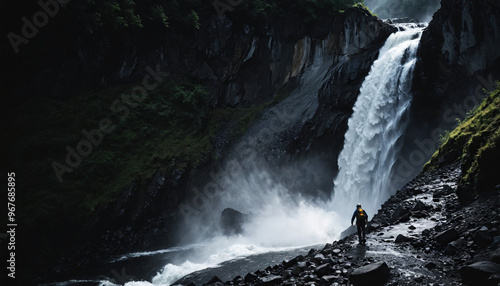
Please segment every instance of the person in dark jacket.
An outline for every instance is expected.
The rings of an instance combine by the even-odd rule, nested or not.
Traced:
[[[365,230],[367,223],[368,219],[368,215],[367,214],[362,208],[360,203],[356,204],[356,209],[353,214],[351,221],[351,225],[353,224],[354,220],[355,219],[356,219],[356,223],[358,236],[360,244],[364,244],[366,241]]]

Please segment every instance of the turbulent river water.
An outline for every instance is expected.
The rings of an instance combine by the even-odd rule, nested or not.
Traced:
[[[355,204],[360,201],[371,216],[378,208],[396,189],[391,183],[392,170],[400,148],[400,139],[404,134],[407,123],[407,112],[411,102],[410,86],[413,68],[422,28],[416,25],[400,25],[399,30],[387,39],[362,86],[351,117],[348,122],[349,128],[345,136],[344,148],[338,159],[339,172],[334,181],[334,196],[331,202],[311,202],[300,197],[292,197],[282,185],[273,182],[273,178],[263,170],[256,176],[259,180],[253,180],[252,175],[242,180],[241,188],[267,190],[256,194],[266,203],[259,208],[250,222],[245,225],[243,234],[235,236],[215,236],[195,244],[152,252],[132,253],[110,259],[101,275],[81,275],[82,278],[48,285],[121,285],[134,286],[171,285],[183,277],[200,285],[217,275],[223,281],[255,271],[305,253],[311,248],[339,239],[340,232],[348,227]]]

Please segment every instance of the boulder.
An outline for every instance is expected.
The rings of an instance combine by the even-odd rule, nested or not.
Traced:
[[[448,185],[443,185],[442,188],[434,192],[433,197],[434,198],[440,198],[453,192],[452,188]]]
[[[249,220],[250,214],[244,214],[234,209],[230,208],[227,208],[222,211],[221,215],[220,224],[222,230],[225,235],[231,235],[238,234],[242,233],[243,229],[243,224]]]
[[[294,258],[283,262],[283,265],[285,268],[289,268],[297,264],[298,260],[297,261],[297,257]]]
[[[396,237],[395,242],[395,243],[399,243],[411,241],[411,238],[407,237],[402,234],[400,234]]]
[[[410,210],[402,206],[399,206],[392,214],[390,221],[392,223],[393,223],[399,220],[403,217],[409,214]]]
[[[213,276],[209,281],[203,284],[204,286],[207,285],[211,285],[219,283],[223,283],[222,282],[217,276]]]
[[[355,285],[382,285],[389,279],[390,275],[390,270],[385,262],[377,262],[355,269],[349,276],[349,281]]]
[[[483,284],[488,285],[488,280],[492,275],[500,273],[500,265],[494,263],[490,261],[480,261],[460,268],[460,274],[463,280],[466,285],[478,285]]]
[[[430,270],[435,269],[437,266],[437,264],[433,262],[429,262],[425,264],[424,267]]]
[[[462,205],[465,205],[473,201],[475,195],[474,192],[473,186],[470,184],[462,184],[457,187],[456,193],[458,197],[459,201]]]
[[[458,231],[454,228],[450,228],[436,235],[435,240],[439,243],[443,245],[445,245],[459,238],[459,236]]]
[[[477,231],[474,235],[474,242],[480,246],[484,246],[482,247],[488,246],[491,242],[492,240],[487,228],[485,227],[483,227]]]
[[[277,275],[270,275],[263,277],[259,278],[258,284],[257,282],[256,285],[261,286],[267,286],[278,285],[282,283],[283,281],[282,277]]]
[[[414,205],[412,210],[415,212],[418,211],[424,211],[428,209],[430,207],[425,204],[425,203],[421,201],[416,201],[418,202]]]
[[[319,266],[315,269],[315,272],[318,277],[321,277],[326,275],[330,273],[331,266],[327,263],[326,263]]]
[[[456,246],[452,243],[449,243],[445,248],[444,253],[447,255],[452,255],[456,254],[457,250]]]
[[[248,283],[253,282],[257,279],[257,275],[256,275],[252,273],[249,273],[245,275],[244,280],[244,281]]]
[[[320,253],[316,255],[315,254],[314,258],[311,259],[311,261],[318,265],[323,263],[325,259],[324,255]]]
[[[331,283],[340,277],[337,275],[327,275],[322,277],[321,277],[319,285],[322,286],[336,285]]]
[[[304,267],[299,264],[293,266],[292,274],[296,276],[300,275],[303,272],[304,268]]]
[[[486,285],[500,285],[500,274],[494,274],[490,276],[488,280],[488,284]]]

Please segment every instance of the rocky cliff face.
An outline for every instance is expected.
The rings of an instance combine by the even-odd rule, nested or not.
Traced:
[[[464,101],[467,95],[480,93],[482,88],[492,89],[492,81],[500,79],[500,50],[496,47],[500,45],[500,5],[497,1],[463,1],[442,1],[440,9],[435,13],[431,22],[422,37],[419,52],[420,60],[417,65],[415,79],[415,88],[417,92],[414,109],[415,114],[422,115],[418,118],[428,117],[426,121],[442,122],[442,115],[446,108],[453,108],[453,114],[446,112],[447,118],[454,115],[464,118],[463,110],[471,109],[471,104]],[[453,107],[455,103],[465,107],[460,110]],[[474,103],[479,104],[479,98]]]
[[[254,150],[259,157],[273,164],[281,164],[315,152],[328,154],[330,158],[323,180],[330,183],[335,169],[336,157],[342,146],[344,132],[361,84],[385,39],[395,30],[361,8],[353,8],[316,26],[305,25],[296,19],[290,19],[284,22],[271,22],[261,27],[246,25],[237,25],[226,19],[221,21],[215,16],[194,35],[168,35],[166,40],[148,52],[139,47],[129,49],[129,54],[123,56],[121,64],[110,67],[109,75],[102,75],[102,81],[138,78],[146,66],[158,66],[162,72],[186,75],[197,79],[212,87],[211,102],[213,106],[247,106],[268,101],[279,94],[289,93],[288,97],[266,111],[239,141],[229,147],[226,142],[217,147],[222,154],[245,154],[245,150]],[[176,239],[173,231],[183,219],[178,206],[196,199],[197,194],[187,190],[202,187],[212,179],[208,174],[212,171],[217,174],[225,163],[211,160],[200,168],[184,173],[158,174],[145,186],[134,185],[125,190],[117,202],[100,211],[96,217],[85,226],[86,233],[92,233],[81,242],[83,246],[74,253],[75,257],[83,256],[92,259],[126,252],[163,247]],[[248,140],[252,138],[259,138],[264,128],[272,133],[271,140]],[[67,263],[68,269],[82,267],[81,263],[74,265]],[[85,62],[87,58],[83,57],[77,61]],[[83,74],[92,72],[83,68]],[[324,190],[332,190],[328,184]]]
[[[457,118],[461,120],[467,116],[467,112],[480,103],[485,96],[483,89],[494,90],[496,86],[494,82],[500,79],[500,51],[497,47],[500,43],[499,31],[500,23],[500,4],[496,1],[452,1],[446,0],[441,2],[441,7],[435,14],[422,36],[418,53],[418,59],[415,69],[413,81],[414,97],[411,108],[410,123],[405,140],[403,155],[398,161],[398,171],[401,176],[412,172],[417,173],[439,145],[440,136],[455,126]]]

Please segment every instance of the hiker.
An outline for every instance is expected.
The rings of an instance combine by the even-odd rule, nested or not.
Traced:
[[[361,208],[361,204],[359,202],[356,206],[356,209],[353,214],[351,221],[351,225],[353,225],[353,222],[356,217],[356,222],[357,230],[359,241],[360,244],[364,244],[366,242],[365,229],[368,220],[368,216],[366,212]]]

